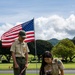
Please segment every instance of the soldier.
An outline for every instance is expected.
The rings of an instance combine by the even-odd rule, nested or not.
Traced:
[[[10,50],[12,55],[13,61],[13,65],[14,75],[19,75],[24,68],[26,67],[27,69],[28,65],[28,54],[29,50],[27,45],[28,44],[24,42],[24,40],[26,37],[25,31],[21,30],[18,35],[18,39],[14,40],[16,41],[14,42],[13,43]],[[22,74],[23,75],[25,75],[26,74],[26,70],[24,70]]]

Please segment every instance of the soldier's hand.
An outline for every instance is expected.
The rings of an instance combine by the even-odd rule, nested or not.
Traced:
[[[16,62],[15,67],[15,68],[19,68],[19,66]]]
[[[26,63],[25,65],[26,69],[28,67],[28,63]]]

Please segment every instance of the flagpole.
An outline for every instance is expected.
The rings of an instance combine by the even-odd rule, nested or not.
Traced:
[[[34,43],[35,47],[35,53],[36,65],[36,75],[37,75],[37,57],[36,59],[37,54],[36,43],[36,38],[34,42],[35,44]],[[35,23],[34,25],[34,33],[35,31]],[[34,22],[34,17],[33,20]],[[35,37],[35,32],[34,35]]]

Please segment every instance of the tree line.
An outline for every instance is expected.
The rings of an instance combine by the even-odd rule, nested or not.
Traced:
[[[29,54],[31,54],[35,57],[36,55],[38,58],[38,62],[40,62],[40,57],[41,59],[42,55],[45,51],[49,51],[52,52],[53,56],[56,57],[62,58],[62,62],[63,61],[69,62],[68,61],[72,62],[72,61],[75,56],[75,40],[71,40],[67,38],[60,40],[57,44],[53,46],[49,41],[45,40],[37,40],[33,42],[28,43],[28,46],[30,50]],[[0,40],[0,55],[5,55],[7,59],[8,62],[10,62],[11,52],[10,53],[10,48],[4,48],[3,49],[2,44]]]

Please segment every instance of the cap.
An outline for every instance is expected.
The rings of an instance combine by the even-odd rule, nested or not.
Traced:
[[[26,36],[26,34],[24,30],[21,30],[19,33],[19,35],[23,38],[27,37]]]

